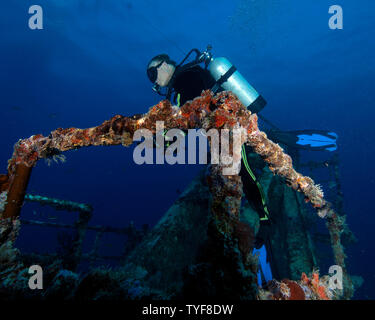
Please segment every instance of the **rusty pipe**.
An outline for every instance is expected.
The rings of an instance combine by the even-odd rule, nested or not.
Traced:
[[[15,172],[13,179],[10,184],[8,193],[7,198],[7,203],[4,211],[1,218],[5,219],[9,218],[14,219],[18,218],[23,204],[26,191],[30,177],[32,169],[33,168],[21,163],[16,165]]]

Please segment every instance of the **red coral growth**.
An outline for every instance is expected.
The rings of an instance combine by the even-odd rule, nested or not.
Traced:
[[[310,282],[310,280],[307,275],[303,272],[301,277],[301,281],[305,284],[308,285]]]
[[[215,118],[216,122],[215,120],[215,125],[217,128],[221,128],[227,121],[227,118],[225,116],[221,115],[217,115]]]
[[[300,285],[296,282],[291,280],[285,279],[281,281],[284,283],[288,286],[289,290],[289,295],[288,300],[305,300],[305,294],[303,290]]]
[[[273,300],[307,300],[303,289],[300,284],[294,281],[288,279],[284,279],[280,282],[275,280],[269,281],[265,289],[260,289],[260,299]]]

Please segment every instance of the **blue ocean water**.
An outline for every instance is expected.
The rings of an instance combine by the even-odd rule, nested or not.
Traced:
[[[375,262],[373,228],[375,207],[372,200],[375,183],[375,176],[372,166],[375,155],[373,116],[375,60],[374,56],[375,2],[370,0],[353,1],[347,0],[328,1],[258,0],[215,1],[209,0],[153,1],[149,0],[126,1],[112,0],[18,0],[1,3],[0,20],[0,90],[1,94],[0,159],[2,166],[0,173],[5,173],[7,161],[11,156],[14,142],[38,133],[46,134],[59,127],[93,127],[116,114],[130,115],[145,112],[161,99],[151,89],[145,70],[149,59],[159,53],[166,53],[179,62],[192,47],[204,50],[208,43],[212,45],[214,55],[228,57],[269,102],[262,114],[284,130],[305,129],[321,129],[334,131],[339,135],[338,146],[345,209],[348,224],[360,242],[348,250],[348,268],[351,274],[363,276],[364,283],[357,293],[358,298],[374,298],[375,276],[373,271]],[[92,224],[113,225],[126,225],[132,220],[138,227],[145,223],[154,225],[202,166],[138,166],[133,162],[132,149],[118,146],[90,148],[67,152],[67,163],[48,166],[42,161],[34,168],[28,192],[92,204],[94,208]],[[44,30],[30,30],[28,26],[28,8],[35,4],[42,6],[44,15]],[[344,30],[330,30],[328,8],[333,4],[341,5],[344,11]],[[33,249],[47,247],[46,238],[51,237],[51,232],[40,230],[27,238],[27,246]]]

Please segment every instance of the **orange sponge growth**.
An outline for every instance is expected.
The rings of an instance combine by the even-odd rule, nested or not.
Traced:
[[[312,291],[312,293],[316,295],[318,300],[331,300],[331,298],[329,298],[327,294],[328,290],[328,285],[327,281],[321,281],[323,280],[319,278],[319,273],[317,272],[313,272],[310,280],[307,275],[304,273],[302,273],[301,282],[306,286]]]

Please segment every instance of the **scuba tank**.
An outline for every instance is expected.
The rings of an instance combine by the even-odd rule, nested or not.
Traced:
[[[216,83],[212,89],[213,93],[217,93],[221,89],[234,93],[241,102],[245,106],[253,113],[258,113],[265,107],[266,103],[264,99],[247,81],[230,61],[223,57],[213,58],[211,51],[212,47],[208,45],[206,51],[202,52],[195,48],[190,51],[181,62],[176,67],[177,70],[186,70],[199,64],[204,63],[206,68]],[[169,100],[173,91],[173,82],[171,80],[166,93],[162,93],[161,89],[158,85],[154,85],[154,89],[159,95],[166,96]],[[196,56],[194,60],[188,63],[184,64],[193,52]]]
[[[247,81],[230,61],[223,57],[213,58],[210,51],[212,47],[208,46],[206,51],[202,53],[201,58],[202,63],[204,61],[209,72],[216,82],[216,83],[212,90],[215,94],[220,88],[220,87],[227,91],[233,92],[237,97],[251,112],[256,113],[260,112],[265,107],[266,103],[264,99]]]

